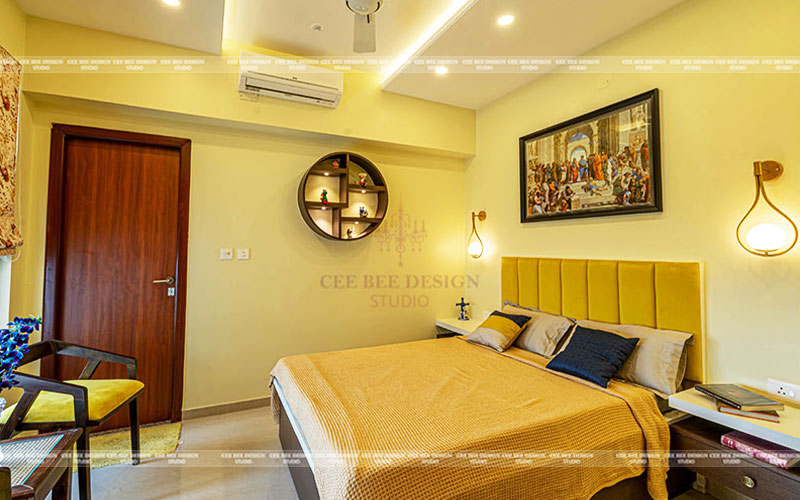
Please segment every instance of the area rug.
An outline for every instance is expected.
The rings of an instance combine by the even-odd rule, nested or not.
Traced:
[[[131,464],[131,454],[130,431],[126,430],[90,435],[91,468],[95,469],[120,464]],[[140,457],[142,462],[152,458],[167,455],[175,452],[180,441],[182,427],[181,423],[171,423],[150,426],[140,428],[140,442],[141,450]],[[75,459],[73,466],[78,463]]]

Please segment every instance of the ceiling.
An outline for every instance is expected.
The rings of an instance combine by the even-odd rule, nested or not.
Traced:
[[[356,55],[352,51],[353,43],[354,15],[347,7],[344,0],[226,0],[224,31],[226,38],[249,45],[306,57],[329,56],[347,57]],[[393,57],[406,49],[453,0],[387,0],[376,16],[378,53],[367,55],[371,57]],[[322,32],[311,29],[314,24],[322,25]]]
[[[476,3],[421,53],[420,57],[445,59],[449,56],[483,58],[578,56],[654,17],[684,0],[481,0]],[[540,74],[478,73],[457,68],[445,75],[404,71],[383,87],[389,91],[469,108],[477,109],[535,79]],[[513,14],[516,20],[510,25],[502,27],[497,24],[497,19],[504,14]]]
[[[183,0],[178,8],[165,5],[161,0],[16,0],[26,14],[86,27],[216,54],[221,52],[222,39],[224,0]]]
[[[684,0],[387,0],[376,16],[378,52],[367,57],[394,59],[415,46],[423,47],[416,53],[419,57],[445,59],[449,57],[493,58],[514,57],[553,57],[578,56],[660,14]],[[180,7],[169,7],[160,0],[16,0],[27,14],[168,44],[219,54],[223,37],[248,45],[306,57],[353,57],[353,15],[342,0],[182,0]],[[476,109],[528,83],[542,73],[516,74],[499,71],[478,74],[469,66],[452,66],[448,74],[438,75],[412,64],[385,81],[384,90],[468,108]],[[465,6],[426,43],[416,45],[456,3]],[[503,14],[514,14],[515,22],[502,28],[496,21]]]

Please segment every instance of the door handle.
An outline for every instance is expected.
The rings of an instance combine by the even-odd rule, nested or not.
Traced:
[[[175,278],[171,276],[164,279],[159,280],[155,280],[154,279],[153,284],[164,284],[171,285],[175,283]]]

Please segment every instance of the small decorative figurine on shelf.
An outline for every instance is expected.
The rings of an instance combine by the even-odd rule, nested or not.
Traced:
[[[368,186],[367,185],[367,174],[365,173],[360,173],[358,174],[359,178],[359,186],[363,188]]]
[[[460,310],[458,320],[465,321],[469,320],[468,306],[471,304],[466,302],[462,296],[460,302],[455,304]]]
[[[327,196],[328,192],[326,188],[325,190],[323,187],[320,197],[320,201],[324,204],[326,205],[330,203],[329,202]]]
[[[332,168],[336,169],[340,168],[340,160],[338,159],[333,159],[332,162]]]
[[[352,228],[348,228],[346,231],[347,240],[348,239],[353,239],[353,230]]]
[[[368,211],[365,206],[363,206],[363,205],[359,207],[359,215],[361,218],[365,218],[368,217]]]

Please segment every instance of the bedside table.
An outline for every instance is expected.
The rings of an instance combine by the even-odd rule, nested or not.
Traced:
[[[687,469],[702,476],[754,499],[800,499],[800,473],[796,469],[784,470],[743,454],[720,443],[721,436],[732,430],[721,425],[696,417],[692,417],[670,425],[671,450],[670,465],[670,476],[678,475]]]
[[[456,318],[446,318],[444,319],[437,319],[435,323],[437,329],[436,338],[447,338],[462,335],[468,335],[474,331],[483,321],[472,319],[464,321],[459,320]]]

